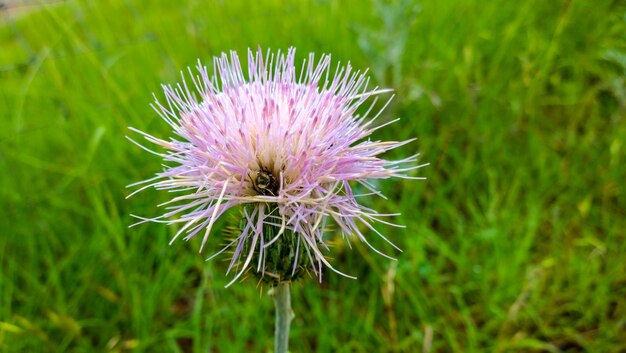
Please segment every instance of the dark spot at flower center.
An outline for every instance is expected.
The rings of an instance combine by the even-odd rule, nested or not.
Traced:
[[[261,169],[261,171],[257,172],[256,177],[252,180],[253,188],[258,194],[265,196],[276,196],[278,193],[278,184],[273,174],[269,171],[265,169]]]

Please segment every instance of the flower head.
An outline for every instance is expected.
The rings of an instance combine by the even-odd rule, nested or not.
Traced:
[[[372,132],[392,122],[374,125],[381,112],[371,116],[375,99],[363,115],[356,110],[372,97],[390,91],[370,87],[366,73],[355,72],[349,64],[332,69],[330,55],[324,55],[316,61],[313,54],[303,61],[300,71],[295,67],[295,49],[291,48],[286,54],[248,50],[248,67],[245,75],[236,52],[224,54],[213,60],[213,76],[199,62],[196,73],[190,72],[193,88],[184,80],[175,87],[164,85],[165,105],[155,99],[154,109],[173,129],[176,138],[163,140],[132,128],[147,140],[165,149],[165,153],[153,152],[162,157],[167,165],[156,177],[133,185],[146,184],[135,192],[152,187],[182,194],[167,202],[168,212],[154,218],[140,218],[140,223],[149,221],[183,224],[172,241],[182,235],[187,240],[201,234],[201,251],[210,235],[212,226],[226,211],[235,207],[242,209],[242,223],[231,242],[217,254],[231,247],[232,257],[229,269],[237,268],[236,281],[249,267],[280,280],[288,279],[302,268],[309,269],[321,279],[323,265],[333,269],[323,253],[328,247],[324,237],[327,222],[331,220],[345,238],[354,236],[372,247],[362,229],[368,229],[384,238],[372,225],[386,216],[359,204],[353,186],[359,183],[372,194],[381,195],[367,180],[394,177],[406,177],[406,171],[421,167],[414,164],[416,156],[394,161],[382,159],[379,155],[412,141],[371,141],[369,137]]]

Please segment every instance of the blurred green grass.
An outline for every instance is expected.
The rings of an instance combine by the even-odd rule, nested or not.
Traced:
[[[430,167],[419,170],[429,181],[386,181],[378,185],[393,201],[368,199],[376,209],[403,213],[399,220],[407,229],[379,228],[404,250],[393,264],[358,245],[351,251],[339,243],[333,250],[334,264],[360,279],[353,281],[329,273],[321,285],[312,280],[295,285],[293,303],[296,314],[291,337],[292,352],[626,352],[626,199],[624,194],[626,115],[626,5],[618,1],[435,1],[269,1],[159,2],[114,0],[40,3],[0,9],[0,350],[8,352],[245,352],[270,352],[272,344],[273,310],[271,301],[252,279],[225,289],[224,263],[204,261],[196,241],[166,245],[176,229],[152,224],[130,229],[130,213],[152,215],[165,193],[147,192],[125,201],[126,185],[157,173],[160,161],[126,142],[127,125],[168,137],[167,127],[149,107],[152,91],[159,95],[159,84],[177,82],[181,69],[230,49],[297,47],[300,59],[310,51],[332,53],[335,60],[350,61],[357,68],[370,67],[375,82],[395,89],[397,97],[384,118],[402,117],[401,121],[379,132],[377,137],[399,139],[419,136],[419,142],[389,155],[396,158],[419,151]],[[373,243],[393,254],[382,241]]]

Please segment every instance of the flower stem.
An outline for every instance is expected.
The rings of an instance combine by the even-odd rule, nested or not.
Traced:
[[[274,288],[275,316],[275,353],[288,353],[288,345],[290,325],[294,315],[291,308],[290,291],[290,286],[289,282],[281,282]]]

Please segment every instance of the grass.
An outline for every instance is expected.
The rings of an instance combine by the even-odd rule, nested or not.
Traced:
[[[378,210],[403,212],[398,221],[408,227],[402,231],[380,227],[404,252],[396,253],[377,238],[372,242],[398,257],[398,262],[387,261],[358,244],[351,250],[339,242],[333,250],[335,266],[360,278],[354,281],[329,273],[321,285],[312,280],[294,285],[293,303],[296,314],[291,335],[294,352],[626,352],[626,166],[626,6],[618,1],[437,1],[433,0],[376,2],[346,1],[179,2],[118,1],[70,1],[0,10],[0,350],[8,352],[271,352],[273,317],[272,300],[251,280],[227,288],[223,261],[205,262],[198,241],[167,243],[177,229],[152,224],[129,229],[130,213],[150,215],[167,194],[151,191],[125,201],[126,185],[157,173],[160,161],[126,142],[127,125],[168,137],[167,127],[149,107],[152,92],[159,94],[159,83],[178,81],[179,70],[230,49],[297,47],[300,59],[309,51],[333,53],[334,58],[371,71],[376,83],[396,89],[397,98],[385,118],[402,117],[401,121],[378,132],[384,140],[419,137],[419,142],[389,155],[396,158],[419,151],[430,167],[419,170],[429,181],[386,181],[378,185],[392,200],[367,199]]]

